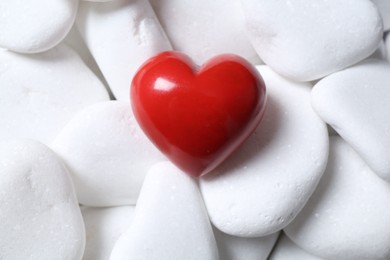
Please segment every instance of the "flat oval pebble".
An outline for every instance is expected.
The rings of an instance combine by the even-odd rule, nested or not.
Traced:
[[[97,102],[108,100],[109,97],[104,87],[92,72],[85,65],[76,53],[66,45],[60,45],[42,54],[26,55],[18,54],[8,51],[0,51],[0,139],[21,138],[30,138],[49,144],[76,113],[88,106]]]
[[[108,101],[90,107],[77,114],[59,135],[52,145],[53,149],[62,157],[70,171],[74,181],[78,197],[81,204],[92,206],[110,206],[135,204],[139,194],[146,172],[155,163],[166,159],[152,144],[147,138],[139,127],[135,119],[130,106],[127,102],[119,101]]]
[[[133,219],[135,210],[135,206],[122,206],[120,207],[108,207],[104,208],[84,207],[81,208],[86,230],[86,245],[83,260],[108,260],[114,245],[118,239],[129,227]]]
[[[250,237],[264,236],[275,232],[285,227],[300,211],[314,190],[326,166],[328,150],[328,133],[325,125],[311,108],[310,99],[311,86],[306,83],[294,83],[278,75],[265,66],[260,66],[259,70],[265,81],[268,93],[268,99],[264,119],[251,137],[230,157],[219,167],[215,171],[200,179],[200,184],[204,200],[212,222],[217,228],[226,233],[237,236]]]
[[[317,79],[358,62],[374,52],[382,38],[383,31],[382,20],[376,7],[370,0],[319,0],[315,1],[297,0],[293,1],[285,0],[278,1],[260,0],[241,0],[246,20],[246,26],[253,45],[262,60],[277,72],[291,79],[299,81],[307,81]]]
[[[278,240],[278,241],[272,252],[272,253],[269,258],[269,260],[323,260],[323,258],[318,257],[311,254],[302,249],[295,244],[283,233],[282,233]]]
[[[148,1],[140,0],[117,0],[103,3],[85,2],[81,2],[76,23],[79,30],[88,47],[109,85],[116,99],[121,100],[129,101],[129,87],[133,77],[140,65],[153,56],[162,51],[171,50],[171,46],[156,17],[153,10]]]
[[[372,169],[381,177],[390,181],[390,84],[390,65],[386,62],[375,60],[368,60],[368,61],[333,74],[320,81],[314,86],[312,94],[312,103],[314,108],[323,120],[332,126],[360,155]]]
[[[390,212],[389,208],[390,202],[390,184],[377,176],[346,142],[339,137],[332,137],[330,141],[330,156],[326,171],[316,190],[305,207],[297,217],[285,230],[286,234],[299,246],[312,253],[327,259],[334,259],[353,260],[357,259],[384,260],[390,259]]]
[[[225,260],[266,260],[274,246],[277,239],[279,235],[279,232],[263,237],[249,238],[233,236],[227,234],[220,231],[216,228],[214,228],[214,232],[215,238],[217,242],[219,253],[220,259]]]
[[[215,55],[226,53],[231,53],[239,55],[257,64],[261,63],[259,58],[256,52],[252,46],[245,30],[244,20],[239,1],[219,0],[207,1],[209,0],[152,0],[151,3],[163,27],[175,50],[182,51],[191,57],[197,64],[201,65]]]
[[[6,0],[0,2],[0,22],[1,26],[0,41],[0,46],[13,51],[24,53],[35,53],[45,51],[53,47],[63,40],[73,25],[76,16],[79,0],[25,0]]]
[[[156,260],[186,259],[187,260],[219,260],[218,251],[212,229],[196,181],[178,169],[169,162],[160,162],[151,167],[146,178],[137,204],[135,217],[130,228],[121,237],[116,244],[109,260],[141,259]]]
[[[84,225],[72,183],[68,174],[62,163],[51,150],[42,144],[31,140],[11,140],[0,142],[0,235],[0,259],[21,259],[38,260],[45,259],[74,260],[81,259],[84,251],[85,239]]]

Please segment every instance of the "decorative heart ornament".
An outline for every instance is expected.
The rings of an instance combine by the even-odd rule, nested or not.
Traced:
[[[239,56],[228,54],[217,56],[199,68],[186,55],[176,52],[164,52],[147,61],[138,71],[133,80],[131,90],[131,101],[134,114],[141,127],[150,140],[178,167],[192,176],[201,176],[211,171],[230,155],[252,132],[258,125],[264,113],[266,100],[266,91],[264,82],[255,68]]]

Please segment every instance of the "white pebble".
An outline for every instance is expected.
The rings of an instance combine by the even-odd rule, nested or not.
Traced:
[[[219,251],[219,255],[220,259],[225,260],[264,260],[268,259],[268,257],[278,237],[279,232],[266,236],[262,237],[252,238],[248,238],[233,236],[224,233],[220,231],[216,228],[214,228],[214,232],[218,247]]]
[[[385,62],[377,60],[368,60],[368,61],[333,74],[320,81],[314,86],[312,94],[312,103],[314,108],[318,113],[322,119],[332,126],[360,155],[366,162],[378,175],[390,182],[390,86],[390,65]]]
[[[85,224],[86,232],[86,245],[83,260],[108,260],[114,245],[118,239],[129,227],[133,219],[135,210],[135,206],[124,206],[120,207],[98,208],[86,207],[82,207],[81,210]]]
[[[52,151],[42,144],[28,140],[14,140],[0,142],[0,235],[0,259],[21,259],[38,260],[43,259],[76,260],[82,258],[85,242],[85,235],[83,222],[75,195],[73,186],[67,172],[59,160]]]
[[[282,233],[278,240],[276,245],[272,252],[271,257],[270,255],[269,260],[323,260],[323,258],[318,257],[311,254],[302,249],[295,244],[283,233]]]
[[[30,55],[17,54],[9,51],[0,51],[0,139],[21,138],[31,138],[49,144],[76,113],[88,106],[97,102],[108,100],[109,97],[104,87],[96,77],[85,65],[76,53],[66,45],[60,45],[45,53]]]
[[[246,19],[247,28],[254,47],[264,62],[280,74],[297,81],[307,81],[317,79],[358,62],[374,52],[382,38],[383,29],[381,17],[374,4],[368,0],[319,0],[315,1],[297,0],[293,1],[285,0],[278,1],[260,0],[241,0]]]
[[[200,184],[203,196],[212,222],[219,230],[232,235],[250,237],[262,236],[273,233],[285,227],[300,211],[314,190],[326,166],[328,147],[328,135],[326,127],[311,108],[310,99],[311,86],[306,83],[295,83],[279,76],[265,66],[260,66],[259,70],[265,81],[268,93],[268,100],[264,118],[254,133],[238,150],[213,172],[201,179]]]
[[[221,0],[215,0],[211,1],[205,0],[152,0],[151,2],[158,17],[175,50],[182,51],[191,57],[196,63],[200,65],[216,55],[224,53],[231,53],[239,55],[257,64],[261,63],[259,58],[256,52],[252,46],[245,30],[244,20],[239,1]]]
[[[53,47],[63,40],[71,28],[76,16],[79,0],[73,0],[4,0],[0,2],[0,22],[1,26],[0,41],[0,46],[16,52],[27,53],[35,53],[45,51]]]
[[[123,234],[116,244],[109,260],[135,259],[162,260],[180,259],[192,260],[218,260],[218,251],[212,229],[199,191],[195,180],[179,170],[169,162],[163,162],[153,165],[145,180],[137,205],[135,217],[131,226],[126,233]]]
[[[135,204],[137,199],[145,176],[149,168],[155,163],[165,158],[152,144],[147,138],[137,124],[129,103],[122,101],[108,101],[90,107],[77,114],[59,135],[51,147],[61,156],[70,170],[74,181],[78,197],[81,204],[92,206],[110,206]]]
[[[330,157],[326,171],[315,192],[303,210],[297,217],[285,230],[287,234],[297,245],[314,254],[327,259],[368,259],[373,260],[378,259],[390,259],[390,211],[388,205],[390,205],[390,184],[377,177],[359,156],[339,137],[332,137],[330,141]]]
[[[115,1],[103,3],[81,2],[76,23],[81,34],[109,85],[116,99],[121,100],[129,101],[130,97],[130,85],[133,77],[140,65],[144,63],[147,59],[163,51],[170,50],[171,46],[164,33],[148,1],[140,0],[115,0]]]

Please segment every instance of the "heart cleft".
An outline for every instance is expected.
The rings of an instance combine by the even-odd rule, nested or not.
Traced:
[[[251,64],[239,56],[231,54],[224,54],[214,57],[201,67],[197,67],[187,56],[179,52],[169,52],[161,53],[145,62],[140,68],[133,79],[131,89],[131,104],[136,119],[147,136],[161,152],[179,168],[190,175],[196,177],[201,176],[211,171],[227,158],[230,154],[240,146],[259,124],[263,116],[266,103],[266,90],[264,82],[261,76]]]

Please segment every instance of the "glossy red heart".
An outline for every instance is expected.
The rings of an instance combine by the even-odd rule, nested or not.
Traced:
[[[193,176],[200,176],[212,170],[224,160],[249,136],[259,123],[264,113],[266,98],[265,84],[256,69],[246,61],[238,56],[229,54],[217,56],[198,69],[187,56],[178,52],[164,52],[147,61],[138,71],[132,82],[131,95],[132,108],[138,123],[149,138],[173,163],[185,172]]]

